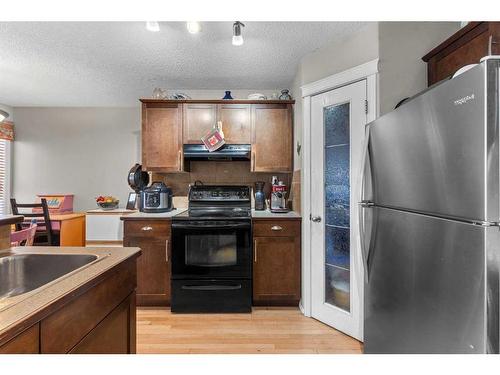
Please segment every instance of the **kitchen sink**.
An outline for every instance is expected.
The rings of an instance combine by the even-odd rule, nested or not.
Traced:
[[[17,296],[32,291],[87,265],[97,260],[98,256],[94,255],[76,254],[11,254],[6,256],[0,257],[0,299]]]

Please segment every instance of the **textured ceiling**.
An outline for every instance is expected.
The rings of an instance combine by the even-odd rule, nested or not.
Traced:
[[[146,31],[144,22],[2,22],[0,26],[0,103],[16,106],[123,106],[136,105],[138,97],[149,96],[155,86],[171,89],[276,89],[290,86],[302,57],[327,43],[346,38],[362,26],[361,22],[248,22],[243,30],[244,46],[236,47],[231,44],[232,22],[202,22],[202,33],[194,35],[188,33],[183,22],[160,22],[161,31],[157,33]]]

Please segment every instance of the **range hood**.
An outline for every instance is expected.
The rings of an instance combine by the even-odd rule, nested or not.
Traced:
[[[226,144],[216,151],[210,152],[208,150],[203,144],[184,144],[183,146],[184,158],[188,160],[250,160],[251,148],[251,144]]]

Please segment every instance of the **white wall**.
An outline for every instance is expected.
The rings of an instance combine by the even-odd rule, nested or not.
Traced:
[[[16,108],[16,138],[13,149],[13,185],[12,196],[22,202],[33,202],[37,193],[75,193],[75,210],[80,211],[95,207],[94,197],[101,194],[117,196],[124,205],[130,191],[127,181],[127,174],[131,166],[140,160],[140,106],[132,108]]]

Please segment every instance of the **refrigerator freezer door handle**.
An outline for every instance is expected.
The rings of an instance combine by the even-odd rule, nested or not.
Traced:
[[[365,251],[366,243],[365,245],[364,223],[364,218],[363,209],[368,207],[361,203],[358,206],[358,212],[359,232],[359,236],[360,250],[362,258],[362,262],[364,273],[365,282],[368,282],[368,256]]]

